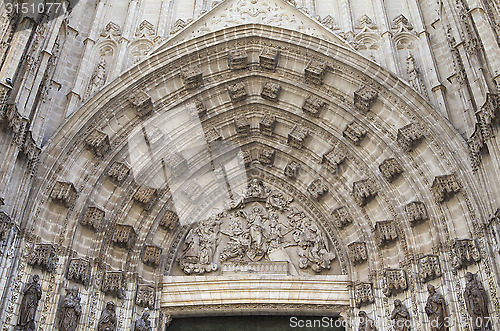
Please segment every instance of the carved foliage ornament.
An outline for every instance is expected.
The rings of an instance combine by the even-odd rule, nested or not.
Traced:
[[[258,158],[258,159],[261,164],[269,166],[273,164],[276,153],[276,151],[272,149],[262,149],[259,151]]]
[[[367,135],[367,130],[365,129],[359,124],[355,122],[351,122],[353,123],[348,124],[344,130],[343,132],[343,136],[350,140],[354,145],[358,146],[363,138]]]
[[[317,179],[313,181],[310,184],[307,189],[312,198],[317,200],[326,194],[329,190],[328,186],[326,185],[322,179]]]
[[[302,108],[304,112],[309,114],[315,117],[318,117],[321,111],[326,104],[326,102],[319,98],[309,95],[305,100],[303,105]]]
[[[107,134],[99,130],[95,130],[89,135],[85,141],[88,148],[98,157],[103,157],[109,150],[111,146],[109,138]]]
[[[159,247],[154,245],[145,245],[143,251],[142,261],[146,264],[150,265],[154,267],[158,266],[160,261],[160,257],[163,250]]]
[[[145,210],[150,210],[154,204],[155,204],[158,198],[157,190],[156,189],[143,186],[141,186],[136,192],[134,195],[133,199],[143,205]]]
[[[70,259],[68,266],[67,278],[76,282],[78,282],[86,286],[90,285],[91,273],[91,266],[89,261],[85,259],[79,258]]]
[[[170,231],[174,230],[177,225],[179,221],[179,218],[176,212],[168,209],[159,224],[164,230]]]
[[[387,181],[392,182],[403,172],[402,168],[395,158],[389,158],[391,159],[387,159],[380,164],[379,169],[382,175]]]
[[[300,165],[299,163],[295,161],[291,161],[285,166],[284,173],[288,178],[295,178],[297,177],[300,170]]]
[[[248,136],[250,133],[250,124],[245,116],[238,116],[234,118],[234,123],[236,128],[236,132],[240,135],[244,136]]]

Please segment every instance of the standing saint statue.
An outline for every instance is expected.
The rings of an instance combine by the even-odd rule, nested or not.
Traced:
[[[71,290],[67,290],[67,293],[63,301],[60,311],[59,330],[62,331],[75,331],[78,325],[79,321],[82,311],[80,302],[79,289],[75,285]]]
[[[116,307],[114,302],[111,301],[106,304],[106,307],[102,313],[98,323],[98,331],[116,331],[117,325],[116,311]]]
[[[360,324],[358,330],[359,331],[377,331],[377,329],[375,325],[375,323],[372,319],[368,317],[366,312],[364,311],[360,311],[358,314],[358,315],[360,319]]]
[[[134,331],[152,331],[151,321],[150,323],[149,318],[150,315],[148,311],[145,311],[142,316],[141,318],[137,319],[135,323],[135,327]]]
[[[490,328],[488,316],[487,303],[487,296],[483,286],[477,278],[477,275],[472,274],[471,272],[467,272],[466,277],[466,281],[467,281],[464,292],[464,299],[466,304],[467,310],[469,314],[472,319],[473,329],[476,330],[489,330]]]
[[[431,331],[443,331],[447,329],[445,324],[446,320],[446,305],[444,297],[436,292],[434,285],[429,284],[427,287],[429,294],[425,308],[425,311],[429,318],[430,322]]]
[[[27,284],[23,291],[23,297],[21,302],[19,318],[18,325],[17,325],[20,330],[27,331],[35,331],[35,317],[39,301],[41,298],[42,292],[41,287],[39,283],[39,275],[36,274],[32,276],[32,281]]]
[[[391,315],[390,319],[395,321],[394,327],[394,331],[409,331],[410,329],[410,315],[408,309],[402,303],[398,298],[394,302],[394,309]]]

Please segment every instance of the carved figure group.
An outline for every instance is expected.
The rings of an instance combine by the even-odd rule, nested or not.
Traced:
[[[66,290],[67,292],[60,309],[59,330],[64,331],[75,331],[78,325],[80,317],[82,312],[81,303],[80,304],[81,299],[79,295],[79,289],[75,286],[70,290]]]
[[[17,325],[20,330],[27,331],[35,331],[35,317],[39,301],[42,295],[42,291],[41,286],[39,282],[39,275],[36,274],[32,276],[32,281],[26,285],[23,291],[23,297],[21,302],[19,318],[18,325]]]

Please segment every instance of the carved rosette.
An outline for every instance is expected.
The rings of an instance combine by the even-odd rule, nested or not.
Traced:
[[[261,164],[268,166],[272,166],[272,163],[273,165],[276,153],[277,152],[273,149],[260,149],[258,155],[258,159]]]
[[[279,84],[271,82],[265,82],[262,86],[261,97],[265,99],[270,101],[277,102],[281,91],[281,87]]]
[[[90,284],[91,276],[91,268],[90,261],[80,258],[75,258],[69,260],[67,275],[67,279],[83,284],[84,286],[88,286]]]
[[[424,256],[420,258],[418,262],[420,279],[424,282],[427,282],[435,279],[441,277],[442,274],[439,261],[439,256],[430,254]]]
[[[403,172],[402,168],[395,158],[389,158],[384,161],[379,165],[379,169],[382,175],[387,181],[392,182]]]
[[[264,135],[271,136],[274,130],[276,123],[276,117],[273,115],[267,114],[260,120],[259,124],[259,128],[260,132]]]
[[[113,232],[111,241],[118,246],[125,248],[129,250],[133,248],[137,236],[133,226],[124,224],[116,224]]]
[[[313,199],[317,200],[324,196],[329,190],[328,186],[326,184],[322,179],[318,178],[318,179],[312,181],[308,187],[307,186],[307,190]]]
[[[154,309],[155,307],[156,288],[154,286],[146,285],[141,285],[140,283],[137,287],[136,298],[135,302],[139,306],[151,309]]]
[[[238,116],[234,118],[234,122],[236,130],[237,133],[242,136],[248,136],[250,133],[250,124],[245,116]]]
[[[109,137],[107,134],[99,130],[95,130],[86,138],[85,142],[88,149],[94,153],[98,157],[102,157],[109,151],[111,147]]]
[[[428,214],[424,203],[419,201],[415,201],[411,202],[405,206],[405,211],[409,220],[410,220],[410,224],[411,226],[415,226],[419,224],[428,220]]]
[[[144,263],[154,267],[158,266],[160,262],[160,258],[161,256],[162,250],[160,247],[153,245],[145,245],[143,250],[142,259]]]
[[[476,241],[472,239],[455,239],[452,245],[452,249],[451,253],[452,257],[452,264],[455,269],[460,269],[465,267],[471,264],[479,262],[481,259],[481,255]]]
[[[340,145],[338,143],[333,149],[323,155],[322,162],[322,163],[326,164],[326,166],[327,170],[334,174],[336,173],[340,164],[344,162],[347,157],[347,150]]]
[[[58,259],[55,248],[52,244],[36,244],[33,250],[29,255],[27,259],[27,263],[33,266],[39,266],[51,273],[55,272],[57,267]]]
[[[351,122],[351,123],[347,125],[343,132],[343,136],[349,140],[355,145],[358,146],[367,133],[367,130],[365,129],[359,124],[355,122]]]
[[[454,174],[438,176],[434,179],[431,190],[435,198],[438,203],[442,203],[447,200],[454,196],[454,195],[460,191],[460,185],[457,180]]]
[[[51,192],[50,197],[53,201],[63,205],[68,208],[72,207],[76,199],[77,195],[77,191],[72,183],[68,182],[57,181],[53,188]]]
[[[197,66],[188,66],[181,69],[181,78],[183,79],[185,88],[190,89],[194,89],[200,87],[203,83],[202,73],[200,68]]]
[[[295,125],[294,126],[288,134],[287,140],[287,144],[298,149],[302,148],[306,139],[308,138],[309,134],[309,130],[301,126]]]
[[[323,82],[324,74],[325,76],[327,66],[326,63],[322,62],[313,59],[311,60],[310,60],[305,68],[304,73],[305,81],[312,84],[317,85],[321,85]]]
[[[354,92],[354,103],[355,107],[361,111],[364,114],[368,113],[368,112],[378,97],[378,93],[369,87],[368,86],[364,86]]]
[[[367,179],[359,181],[353,183],[353,194],[354,198],[358,204],[358,205],[362,207],[366,205],[370,201],[376,197],[378,193],[371,180]]]
[[[350,244],[349,243],[348,248],[350,261],[355,265],[361,264],[367,261],[368,257],[366,245],[364,242],[354,242]]]
[[[105,215],[105,211],[97,207],[93,206],[89,207],[88,207],[86,211],[83,215],[80,221],[80,224],[91,229],[95,231],[98,231],[104,219]]]
[[[331,214],[333,218],[334,224],[339,230],[344,228],[352,224],[353,220],[353,219],[348,210],[347,207],[342,206],[333,210]]]
[[[165,230],[170,232],[173,231],[179,222],[179,218],[176,212],[171,210],[167,210],[164,215],[159,224],[159,226]]]
[[[365,282],[361,282],[354,285],[354,295],[356,306],[358,308],[362,306],[368,305],[374,302],[374,298],[373,285],[372,283]]]
[[[396,241],[398,239],[398,235],[395,224],[393,220],[387,220],[381,221],[376,222],[374,230],[374,236],[376,240],[379,247],[383,247],[391,243]]]
[[[392,269],[390,268],[385,270],[385,275],[383,282],[383,292],[385,296],[389,296],[394,295],[403,291],[407,290],[408,286],[406,272],[404,269]]]
[[[143,186],[141,186],[136,192],[133,197],[134,200],[142,204],[145,210],[150,210],[152,207],[156,202],[158,198],[157,190],[156,189]]]
[[[238,83],[230,85],[228,85],[227,89],[232,102],[234,103],[242,101],[246,99],[248,95],[245,88],[245,84],[242,82],[238,82]]]
[[[288,178],[295,178],[297,177],[300,170],[300,165],[299,163],[295,161],[291,161],[285,166],[284,173]]]
[[[140,117],[143,117],[147,115],[153,111],[154,107],[152,99],[148,94],[143,91],[140,91],[130,96],[129,97],[128,99],[130,103],[135,109],[137,113]]]
[[[101,290],[108,295],[114,296],[118,298],[125,298],[125,279],[124,275],[122,271],[108,271],[104,273],[102,283]]]
[[[130,172],[130,168],[123,162],[114,162],[108,170],[107,173],[111,180],[118,185],[121,185],[125,180],[129,174]]]
[[[279,54],[279,50],[278,48],[270,47],[264,47],[261,52],[259,56],[259,63],[261,67],[261,68],[273,71],[276,69],[278,62]]]
[[[234,71],[237,70],[245,69],[247,66],[247,61],[248,57],[246,51],[243,49],[233,49],[235,50],[230,50],[228,53],[228,65],[230,69]]]
[[[324,107],[326,104],[326,102],[319,98],[309,95],[305,100],[303,105],[302,108],[303,111],[308,114],[315,117],[318,117],[321,111]]]
[[[409,152],[419,144],[424,138],[423,134],[417,127],[414,123],[411,123],[399,129],[398,128],[398,132],[396,141],[404,151]]]

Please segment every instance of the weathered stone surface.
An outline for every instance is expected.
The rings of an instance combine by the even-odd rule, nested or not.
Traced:
[[[355,199],[359,206],[364,206],[370,201],[375,198],[378,193],[373,184],[371,180],[367,179],[359,181],[353,183],[353,195]]]
[[[93,152],[97,157],[103,157],[109,151],[110,147],[110,143],[109,136],[101,130],[96,130],[87,137],[85,141],[87,148]]]
[[[369,87],[368,86],[364,86],[354,92],[354,103],[355,107],[365,114],[371,109],[371,107],[376,100],[378,96],[378,93]]]
[[[327,65],[323,62],[315,60],[310,60],[307,65],[304,71],[305,81],[312,84],[316,85],[320,85],[323,83],[323,79],[326,72]]]
[[[343,136],[350,140],[354,145],[358,146],[363,138],[366,136],[367,132],[365,128],[364,128],[359,124],[355,122],[352,122],[346,126],[343,132]]]
[[[239,102],[244,100],[248,97],[246,90],[245,85],[243,82],[239,82],[239,83],[228,85],[227,90],[228,88],[229,95],[233,103]]]
[[[405,206],[405,211],[410,221],[411,226],[415,226],[419,224],[420,223],[424,222],[429,219],[428,218],[427,210],[424,203],[422,202],[417,201],[413,201]]]
[[[390,268],[385,270],[385,277],[384,281],[383,290],[384,295],[389,296],[394,295],[401,292],[406,290],[408,287],[406,272],[404,269],[392,269]]]
[[[460,185],[456,179],[455,174],[448,175],[438,176],[434,179],[431,189],[434,196],[437,202],[441,203],[447,200],[453,196],[460,191]]]
[[[244,69],[247,67],[247,63],[248,57],[246,51],[243,49],[236,49],[234,50],[230,50],[228,53],[228,64],[230,69],[233,70],[239,70]]]
[[[270,166],[274,163],[274,159],[276,154],[276,151],[272,149],[262,149],[259,151],[258,158],[259,162],[264,165]]]
[[[312,198],[317,200],[326,194],[329,190],[328,186],[325,184],[323,180],[318,178],[318,179],[313,180],[309,185],[307,189]]]
[[[397,138],[397,142],[404,151],[410,151],[414,148],[424,139],[424,135],[422,133],[415,124],[411,123],[403,127],[398,130]]]
[[[338,170],[338,167],[344,162],[347,157],[347,152],[345,148],[339,144],[337,144],[333,149],[323,155],[322,161],[326,166],[326,167],[331,173],[336,174]]]
[[[136,299],[135,300],[136,304],[139,306],[151,309],[155,309],[155,304],[156,290],[154,286],[146,285],[139,284],[137,287]]]
[[[27,259],[28,264],[41,267],[51,273],[54,273],[56,270],[58,261],[58,257],[55,248],[52,244],[46,244],[40,243],[35,245],[33,251],[29,255]]]
[[[389,158],[384,161],[380,164],[379,169],[382,175],[387,181],[392,182],[403,172],[403,170],[401,166],[395,158]]]
[[[297,177],[300,170],[300,164],[295,161],[288,162],[284,170],[284,174],[289,178],[295,178]]]
[[[245,116],[237,116],[239,117],[235,117],[234,122],[236,128],[236,132],[240,135],[244,136],[248,136],[250,133],[250,124]]]
[[[366,248],[366,244],[363,242],[354,242],[348,245],[349,257],[351,261],[354,265],[357,265],[367,261],[368,257],[367,249]]]
[[[88,227],[97,232],[100,228],[105,216],[105,214],[104,210],[94,206],[90,206],[82,216],[80,223],[84,226]]]
[[[319,98],[310,95],[306,98],[302,107],[303,111],[306,113],[315,117],[318,117],[321,111],[324,107],[326,104],[326,102]]]
[[[131,104],[135,109],[139,116],[142,117],[146,116],[152,112],[154,108],[153,102],[151,97],[145,92],[141,91],[139,91],[131,96],[130,95],[128,99]]]
[[[116,184],[121,185],[125,180],[129,174],[130,172],[130,168],[126,163],[122,162],[114,162],[109,169],[108,168],[107,174]]]
[[[164,215],[159,224],[164,230],[169,231],[173,231],[177,225],[179,221],[179,218],[176,212],[171,210],[167,210]]]
[[[50,196],[53,201],[63,205],[68,208],[72,207],[75,201],[77,196],[77,192],[73,184],[69,182],[64,182],[58,181],[54,186],[51,192]]]
[[[133,248],[137,236],[133,226],[124,224],[116,224],[116,225],[113,231],[111,240],[118,246],[123,247],[129,250]]]
[[[91,275],[91,266],[90,261],[85,259],[79,258],[70,259],[68,266],[67,274],[67,278],[71,280],[82,284],[86,286],[90,285]]]
[[[267,114],[263,116],[259,123],[259,129],[262,134],[269,136],[271,136],[273,132],[276,125],[276,116],[268,114]]]
[[[374,230],[374,236],[376,240],[379,247],[383,247],[391,243],[396,241],[398,239],[398,235],[394,221],[390,220],[386,220],[384,221],[380,221],[376,222]]]
[[[261,97],[267,100],[277,102],[281,91],[281,87],[279,84],[271,82],[265,82],[262,86]]]
[[[354,285],[354,291],[355,303],[358,308],[372,303],[374,302],[374,296],[373,287],[372,283],[362,282],[359,283]]]
[[[200,87],[203,83],[202,73],[199,67],[195,66],[188,66],[181,69],[181,76],[184,82],[184,86],[188,89],[194,89]]]
[[[156,188],[144,187],[146,186],[141,186],[135,193],[133,197],[134,200],[142,204],[143,205],[145,210],[150,210],[152,207],[156,202],[158,197]]]
[[[424,256],[420,258],[418,262],[419,268],[419,275],[422,281],[427,282],[439,278],[442,274],[438,256],[430,254]]]
[[[124,298],[125,294],[125,280],[124,275],[122,271],[106,271],[103,276],[102,284],[101,289],[105,294],[114,296],[118,298]]]
[[[259,60],[260,66],[264,69],[270,70],[274,71],[276,68],[278,63],[279,53],[279,49],[272,47],[264,47],[261,52],[259,56]]]
[[[332,211],[332,215],[334,222],[335,226],[339,229],[343,229],[353,223],[353,219],[348,210],[348,208],[343,206],[335,209]]]
[[[303,145],[305,141],[309,136],[309,130],[303,127],[297,125],[296,124],[288,134],[287,143],[291,146],[300,149]]]
[[[160,261],[160,257],[163,250],[159,247],[154,245],[145,245],[143,249],[142,261],[146,264],[150,265],[154,267],[158,266]]]

